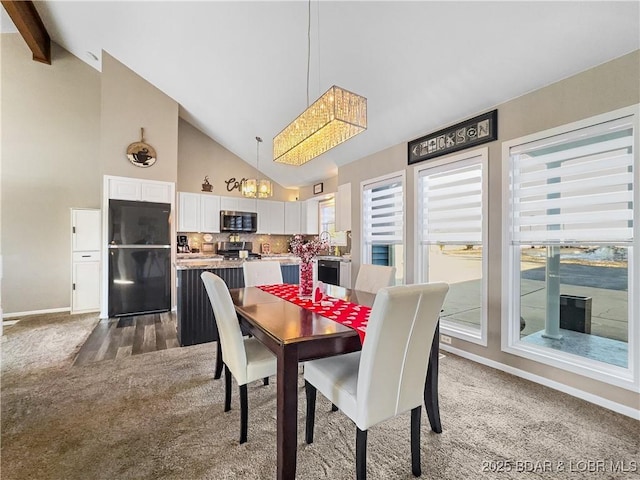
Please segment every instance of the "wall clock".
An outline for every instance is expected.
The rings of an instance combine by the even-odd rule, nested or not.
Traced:
[[[127,148],[127,159],[134,165],[138,167],[150,167],[155,163],[157,158],[155,149],[150,145],[144,142],[144,128],[141,128],[141,141],[132,143]]]

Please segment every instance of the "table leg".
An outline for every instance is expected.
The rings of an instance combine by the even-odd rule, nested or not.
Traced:
[[[442,433],[442,428],[440,418],[438,398],[438,381],[439,359],[439,320],[436,327],[430,353],[430,357],[425,386],[424,395],[425,406],[432,431],[436,433]]]
[[[298,357],[297,345],[284,345],[278,353],[277,364],[277,480],[294,480],[296,469],[297,441],[297,407]]]

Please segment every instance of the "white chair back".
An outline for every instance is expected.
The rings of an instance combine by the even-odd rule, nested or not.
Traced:
[[[361,264],[356,280],[354,289],[376,294],[381,288],[395,285],[395,279],[396,267],[367,264]]]
[[[243,263],[243,270],[245,287],[264,285],[283,284],[283,279],[280,264],[278,261],[251,261]]]
[[[359,418],[354,420],[360,429],[365,429],[380,422],[421,405],[422,402],[431,346],[440,312],[449,287],[445,282],[438,283],[407,285],[383,288],[377,293],[368,323],[366,336],[361,353],[357,387],[357,414]]]
[[[247,360],[244,341],[235,309],[227,286],[220,277],[210,272],[202,272],[201,277],[204,284],[212,306],[220,337],[223,358],[224,362],[237,380],[240,385],[246,383],[247,369]]]

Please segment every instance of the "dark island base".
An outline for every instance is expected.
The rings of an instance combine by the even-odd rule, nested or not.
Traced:
[[[218,340],[218,333],[214,315],[209,299],[200,276],[203,272],[208,271],[222,278],[229,288],[241,288],[245,286],[242,268],[195,268],[191,269],[177,269],[177,337],[181,346],[186,346],[209,342]],[[299,279],[299,265],[281,265],[284,283],[298,284]]]

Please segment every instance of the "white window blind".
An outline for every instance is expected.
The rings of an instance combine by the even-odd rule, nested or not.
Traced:
[[[522,145],[510,148],[512,241],[516,244],[541,244],[558,243],[569,244],[628,243],[633,240],[633,130],[630,116]]]
[[[363,238],[365,243],[370,245],[379,244],[403,244],[403,177],[395,177],[365,186],[363,190]]]
[[[481,158],[479,157],[464,166],[442,172],[430,173],[434,170],[421,171],[419,180],[420,198],[422,216],[421,221],[421,244],[425,245],[434,244],[454,244],[475,245],[482,244],[482,191],[483,177]]]

